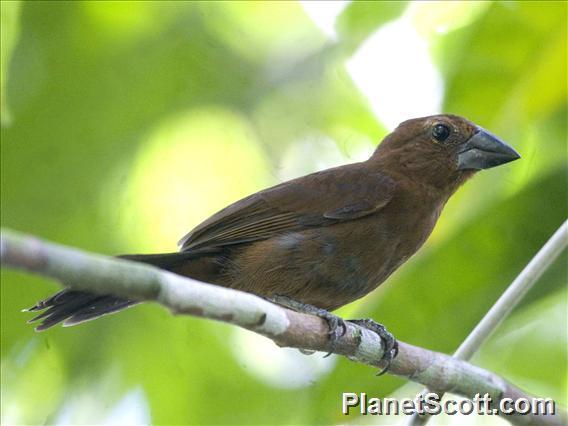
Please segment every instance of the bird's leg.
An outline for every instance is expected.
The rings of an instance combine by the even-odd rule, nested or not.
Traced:
[[[336,343],[339,338],[345,334],[346,330],[346,326],[344,320],[324,309],[318,308],[312,305],[297,301],[287,296],[280,295],[275,295],[268,300],[298,312],[317,316],[323,319],[328,323],[329,329],[330,352],[323,357],[328,357],[333,351]]]
[[[385,374],[389,370],[392,360],[398,355],[398,343],[392,334],[388,332],[385,326],[370,319],[354,319],[348,321],[355,324],[356,324],[376,333],[380,338],[385,350],[382,360],[386,362],[386,366],[377,374],[379,376]]]

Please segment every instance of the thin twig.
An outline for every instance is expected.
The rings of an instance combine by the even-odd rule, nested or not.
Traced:
[[[557,230],[531,260],[500,297],[457,349],[453,356],[458,359],[468,361],[509,314],[568,245],[568,220],[566,220]],[[406,426],[416,426],[426,424],[431,416],[415,414],[407,419]],[[420,395],[425,395],[430,390],[424,389]]]
[[[103,294],[111,294],[141,301],[156,301],[174,312],[223,321],[245,328],[269,338],[280,346],[327,352],[333,349],[333,353],[346,356],[353,361],[383,368],[382,359],[384,352],[380,339],[375,333],[348,322],[346,332],[330,349],[327,323],[319,317],[299,313],[283,308],[251,294],[204,283],[136,262],[88,253],[75,249],[47,242],[11,231],[3,230],[0,242],[0,258],[2,266],[28,271],[59,280],[71,288]],[[399,342],[399,354],[392,363],[389,372],[427,386],[439,393],[446,391],[472,399],[478,394],[488,394],[495,405],[506,398],[533,398],[502,378],[490,372],[450,356]],[[557,409],[552,415],[535,414],[506,416],[513,424],[565,424],[566,414]]]

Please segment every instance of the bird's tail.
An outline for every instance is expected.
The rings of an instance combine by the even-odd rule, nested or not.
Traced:
[[[139,303],[135,301],[110,295],[103,295],[69,289],[65,289],[47,298],[24,311],[44,311],[27,322],[42,321],[36,328],[36,331],[42,331],[62,322],[64,326],[69,326],[92,320],[108,314],[114,313]],[[122,258],[147,263],[166,270],[174,270],[193,255],[186,253],[166,253],[168,254],[144,255],[130,255],[118,256]]]

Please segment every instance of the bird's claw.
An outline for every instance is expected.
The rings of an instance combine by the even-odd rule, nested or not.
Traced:
[[[317,316],[323,319],[327,322],[329,329],[328,335],[329,339],[330,351],[323,358],[330,356],[334,352],[337,341],[346,333],[347,327],[344,320],[324,309],[318,308],[312,305],[297,301],[287,296],[280,295],[276,295],[268,299],[274,302],[281,305],[292,309],[296,311]]]
[[[323,319],[328,323],[329,329],[328,335],[330,347],[330,351],[323,358],[329,357],[335,349],[335,346],[340,337],[346,334],[347,328],[345,322],[343,319],[325,310],[321,309],[320,311],[313,314]]]
[[[387,363],[385,367],[376,374],[380,376],[388,372],[392,362],[398,354],[398,342],[390,332],[388,332],[385,326],[370,319],[356,319],[354,320],[349,320],[349,322],[356,324],[376,333],[380,337],[384,350],[384,354],[381,360]]]

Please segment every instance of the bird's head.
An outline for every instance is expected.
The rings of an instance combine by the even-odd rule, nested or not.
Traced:
[[[519,154],[511,147],[489,132],[465,119],[455,115],[444,114],[413,119],[405,121],[383,140],[369,161],[379,162],[386,169],[393,167],[410,178],[443,189],[455,189],[477,171],[494,167],[520,158]]]

